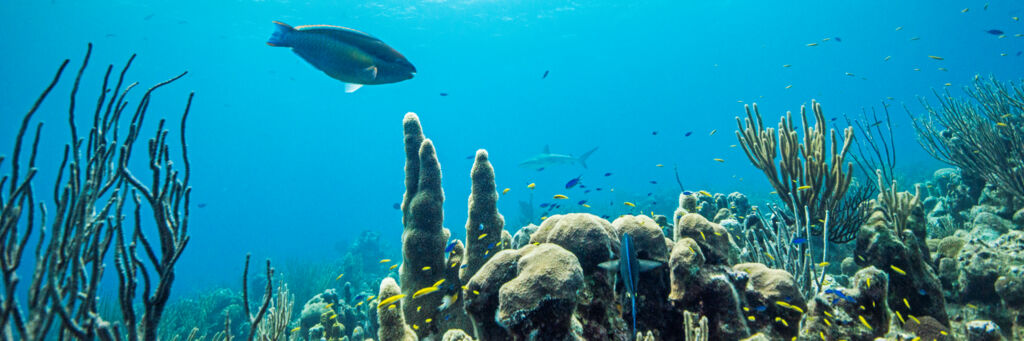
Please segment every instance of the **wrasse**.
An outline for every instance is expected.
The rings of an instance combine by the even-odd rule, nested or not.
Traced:
[[[873,328],[862,315],[858,315],[858,317],[861,323],[869,329],[873,329]]]
[[[420,270],[423,271],[427,271],[431,270],[431,266],[425,266]]]
[[[529,189],[533,189],[537,186],[536,185],[535,183],[531,183],[527,185],[527,188]]]
[[[390,259],[383,259],[378,262],[380,263],[387,263],[391,261]]]
[[[812,188],[813,187],[809,185],[805,185],[803,186],[799,186],[797,189],[798,191],[807,190]]]
[[[568,199],[568,196],[560,194],[557,194],[552,198],[557,199]]]
[[[415,299],[421,296],[435,292],[439,290],[439,288],[435,286],[431,286],[429,287],[423,288],[413,293],[412,298]]]
[[[822,262],[816,265],[819,267],[826,267],[830,265],[830,263],[826,261],[824,262]]]
[[[810,43],[805,46],[812,47],[816,46],[819,44],[815,43]]]
[[[724,162],[724,159],[719,158],[715,158],[714,160],[713,158],[713,161],[722,162]]]
[[[1007,127],[1008,125],[1006,123],[1002,122],[999,122],[995,124],[998,126],[1003,127]]]
[[[901,275],[906,275],[906,272],[902,269],[894,265],[890,265],[891,269]]]
[[[636,207],[635,203],[629,202],[628,201],[623,203],[624,205],[632,207]]]
[[[344,275],[344,273],[340,274],[336,277],[336,280],[340,280]]]
[[[801,308],[784,301],[776,301],[775,303],[780,306],[789,309],[799,312],[801,314],[805,313],[804,312]]]
[[[378,309],[389,305],[397,301],[406,296],[406,295],[402,294],[398,294],[387,298],[379,302],[378,307]]]
[[[935,60],[944,60],[944,58],[942,57],[931,55],[928,56],[928,57]]]
[[[502,192],[502,194],[508,194],[506,193],[510,192],[511,189],[509,188],[505,188]]]
[[[489,234],[486,233],[481,234],[477,239],[480,240],[484,238]]]
[[[397,264],[392,265],[390,268],[389,266],[389,270],[393,270],[397,268],[399,265]]]
[[[291,330],[290,332],[294,333],[300,331],[301,329],[301,327],[296,327],[292,329]]]
[[[712,197],[712,195],[708,192],[704,190],[701,190],[697,192],[703,195],[708,197]]]

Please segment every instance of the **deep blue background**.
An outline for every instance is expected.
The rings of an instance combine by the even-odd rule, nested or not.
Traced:
[[[765,1],[646,1],[639,5],[616,1],[145,1],[6,1],[0,3],[5,19],[0,92],[0,151],[9,156],[17,123],[63,59],[72,58],[71,71],[77,69],[87,42],[95,42],[95,54],[80,96],[83,111],[92,105],[106,63],[122,64],[132,52],[140,54],[128,78],[148,86],[188,69],[188,77],[160,91],[153,102],[146,137],[153,131],[157,116],[178,120],[188,91],[197,91],[188,133],[193,172],[194,202],[208,205],[192,211],[192,242],[178,266],[177,293],[237,279],[245,252],[277,260],[337,257],[336,243],[348,243],[361,229],[379,230],[397,259],[402,225],[399,211],[392,208],[404,193],[401,121],[405,112],[416,111],[437,147],[444,172],[446,226],[463,236],[472,155],[478,147],[489,150],[500,188],[513,189],[498,202],[512,232],[518,228],[518,200],[528,200],[527,183],[535,182],[537,204],[557,193],[601,203],[590,212],[618,214],[623,207],[607,210],[607,202],[640,201],[651,191],[670,198],[678,193],[671,166],[678,163],[685,187],[720,192],[742,191],[756,199],[768,199],[769,185],[735,145],[735,118],[747,103],[757,102],[772,127],[781,113],[818,99],[829,118],[892,102],[902,176],[917,181],[942,166],[920,151],[902,104],[920,114],[917,97],[952,82],[955,93],[977,73],[1011,81],[1020,79],[1024,58],[1015,55],[1024,48],[1024,24],[1010,18],[1022,15],[1020,1],[971,1],[799,1],[787,6]],[[352,27],[377,36],[404,54],[420,70],[414,79],[396,84],[366,87],[353,94],[343,94],[343,85],[311,67],[287,49],[265,46],[273,19],[294,25],[329,24]],[[67,134],[67,95],[72,79],[67,74],[36,118],[46,122],[37,188],[48,194]],[[547,143],[553,152],[577,154],[599,145],[586,170],[576,166],[534,171],[516,165],[541,150]],[[587,185],[617,188],[614,196],[587,196],[561,190],[565,181],[582,173]],[[984,32],[990,28],[1006,31],[1005,39]]]

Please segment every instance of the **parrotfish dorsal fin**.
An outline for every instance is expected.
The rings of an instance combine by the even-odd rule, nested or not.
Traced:
[[[360,31],[340,26],[326,25],[303,25],[294,27],[295,30],[308,33],[326,36],[331,38],[356,47],[374,56],[384,60],[393,62],[407,60],[403,55],[377,38]]]

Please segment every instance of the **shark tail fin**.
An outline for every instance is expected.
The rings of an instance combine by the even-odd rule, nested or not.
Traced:
[[[578,158],[578,162],[585,168],[587,168],[586,160],[590,157],[590,155],[594,153],[598,148],[599,147],[595,147],[582,155]]]

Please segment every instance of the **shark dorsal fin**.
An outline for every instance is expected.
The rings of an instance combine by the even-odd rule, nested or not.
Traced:
[[[542,152],[544,154],[550,154],[550,150],[549,145],[545,145]]]

